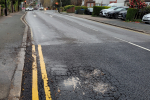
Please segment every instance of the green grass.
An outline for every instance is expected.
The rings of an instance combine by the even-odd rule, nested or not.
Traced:
[[[140,19],[132,19],[134,20],[129,21],[131,20],[127,20],[124,22],[142,22],[142,20]]]

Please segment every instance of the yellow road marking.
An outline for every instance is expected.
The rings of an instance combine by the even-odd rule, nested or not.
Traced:
[[[38,49],[40,62],[41,70],[42,78],[44,83],[44,87],[46,100],[52,100],[50,91],[50,87],[48,85],[48,81],[46,69],[43,56],[42,52],[42,48],[41,45],[38,45]]]
[[[38,91],[38,83],[37,80],[38,82],[37,75],[37,67],[36,58],[35,49],[35,45],[32,45],[32,56],[34,59],[32,66],[32,100],[39,100]]]

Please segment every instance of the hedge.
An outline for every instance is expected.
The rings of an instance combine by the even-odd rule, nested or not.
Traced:
[[[129,8],[127,12],[126,19],[127,20],[131,21],[134,20],[136,13],[137,15],[138,9],[133,8]]]
[[[75,6],[75,10],[83,9],[87,9],[87,7],[85,6]]]
[[[74,5],[66,5],[68,6],[64,6],[64,11],[65,11],[70,8],[74,7]]]
[[[101,10],[106,8],[103,6],[94,6],[93,9],[93,11],[92,15],[97,15],[98,16]]]
[[[60,7],[60,10],[61,8],[63,12],[64,11],[64,7]]]
[[[104,6],[106,10],[107,9],[111,7],[110,6]]]

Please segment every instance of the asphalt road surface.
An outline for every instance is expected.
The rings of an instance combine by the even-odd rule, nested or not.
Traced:
[[[34,59],[32,67],[30,66],[25,66],[31,69],[30,72],[30,77],[26,77],[25,80],[31,80],[22,84],[29,84],[23,87],[23,92],[24,100],[32,100],[30,99],[39,100],[94,100],[150,100],[150,61],[150,35],[143,34],[115,27],[84,19],[66,15],[62,15],[54,11],[31,11],[26,14],[26,19],[32,31],[33,42],[32,51],[32,55]]]

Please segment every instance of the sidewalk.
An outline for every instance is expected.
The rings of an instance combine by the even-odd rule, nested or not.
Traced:
[[[20,19],[25,12],[21,11],[20,12],[14,13],[9,14],[8,16],[4,16],[0,17],[0,100],[6,100],[8,99],[9,91],[10,93],[10,88],[14,86],[12,85],[11,87],[11,85],[15,70],[16,70],[18,62],[18,53],[20,50],[22,42],[25,26]]]
[[[119,19],[111,19],[103,17],[93,17],[90,15],[82,15],[78,14],[70,13],[61,12],[61,14],[66,14],[64,15],[68,14],[68,15],[82,18],[90,20],[95,21],[102,23],[111,25],[123,28],[128,29],[135,31],[142,32],[148,34],[150,34],[150,24],[139,23],[131,22],[125,22]]]

